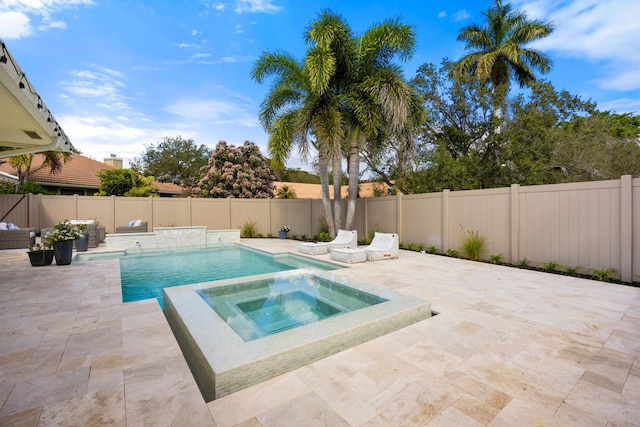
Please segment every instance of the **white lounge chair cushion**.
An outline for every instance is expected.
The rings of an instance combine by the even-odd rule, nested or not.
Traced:
[[[342,262],[349,263],[358,263],[366,261],[367,257],[365,251],[361,249],[353,248],[339,248],[331,250],[331,259]]]
[[[397,234],[393,233],[375,233],[374,238],[369,246],[364,248],[368,260],[373,261],[397,258],[399,257],[399,238]]]
[[[299,244],[299,249],[298,247],[299,252],[312,255],[317,255],[326,254],[328,249],[327,245],[324,243],[318,243],[304,242]]]

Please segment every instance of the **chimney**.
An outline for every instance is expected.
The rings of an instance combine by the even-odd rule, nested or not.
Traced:
[[[123,165],[123,161],[121,158],[117,158],[115,154],[110,154],[110,157],[104,159],[104,163],[113,167],[120,169],[122,169]]]

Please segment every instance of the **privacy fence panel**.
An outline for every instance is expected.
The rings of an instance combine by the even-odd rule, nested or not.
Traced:
[[[482,257],[487,258],[492,255],[502,254],[505,261],[510,261],[510,249],[511,245],[510,234],[511,225],[510,214],[510,189],[499,189],[475,190],[450,192],[443,202],[447,203],[448,198],[448,217],[444,219],[448,223],[444,225],[448,231],[448,241],[444,242],[446,246],[445,251],[450,248],[458,250],[462,254],[462,245],[468,233],[476,233],[487,238],[485,250]]]
[[[73,196],[41,196],[40,228],[48,228],[52,227],[61,220],[69,219],[67,220],[77,219],[77,205],[76,207],[77,197]]]
[[[271,232],[271,218],[270,199],[231,199],[231,228],[236,229],[242,229],[243,225],[254,222],[257,232],[265,235]]]
[[[442,193],[436,193],[434,194],[422,194],[402,196],[401,222],[402,226],[398,232],[402,241],[408,243],[416,243],[424,245],[426,247],[433,246],[438,247],[442,253],[447,248],[443,248],[443,237],[442,228],[443,220],[442,215],[443,211],[442,206]]]
[[[19,227],[24,228],[28,226],[35,226],[29,224],[29,206],[31,201],[30,198],[25,195],[20,195],[10,194],[0,196],[0,222],[11,223],[15,224]]]
[[[271,217],[271,223],[268,232],[275,236],[277,236],[281,227],[286,225],[292,228],[288,236],[304,236],[309,237],[313,236],[314,225],[312,219],[312,199],[296,199],[292,200],[278,199],[273,199],[270,201]]]
[[[192,225],[200,225],[205,226],[210,230],[220,230],[232,228],[231,224],[230,199],[205,199],[196,198],[190,199],[191,205],[191,211]]]
[[[153,220],[154,202],[156,198],[146,197],[118,197],[112,196],[111,198],[113,213],[111,221],[107,221],[102,225],[106,226],[107,231],[113,233],[116,227],[127,225],[133,220],[142,220],[147,222],[147,227],[148,231],[152,231],[153,227]],[[100,221],[101,225],[104,222]]]
[[[370,198],[367,202],[367,222],[365,225],[367,231],[372,230],[389,233],[399,232],[398,227],[398,219],[397,215],[398,207],[398,196],[394,197],[388,197]],[[400,235],[400,239],[402,240],[404,236]]]
[[[109,229],[113,228],[113,215],[104,215],[108,212],[118,211],[113,208],[115,197],[76,196],[74,196],[77,208],[75,217],[72,219],[91,219],[98,220],[102,225]],[[132,217],[126,221],[128,223],[131,219],[135,219],[138,217]],[[131,206],[134,202],[127,204],[127,206]]]
[[[153,227],[173,227],[188,226],[192,225],[191,220],[190,199],[186,198],[153,198]]]
[[[621,250],[621,213],[620,180],[587,183],[524,187],[520,188],[519,201],[520,223],[519,250],[520,258],[539,264],[551,261],[567,266],[595,269],[610,267],[620,270]]]

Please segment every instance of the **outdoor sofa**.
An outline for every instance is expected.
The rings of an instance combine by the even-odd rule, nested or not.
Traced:
[[[116,234],[129,233],[144,233],[148,231],[148,226],[147,221],[138,220],[130,222],[128,225],[116,226]]]
[[[0,229],[0,249],[20,249],[35,245],[35,228],[22,228],[24,229],[8,230]]]

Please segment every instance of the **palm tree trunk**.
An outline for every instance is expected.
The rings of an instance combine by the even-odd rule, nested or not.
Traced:
[[[333,173],[334,209],[333,217],[335,234],[332,233],[332,237],[335,237],[337,230],[341,229],[342,221],[342,212],[341,203],[342,197],[341,192],[342,170],[342,160],[339,150],[335,151],[332,164],[333,168]]]
[[[321,182],[322,196],[322,200],[327,224],[329,227],[329,231],[332,236],[335,236],[336,232],[334,223],[333,218],[331,202],[329,194],[328,165],[328,160],[325,155],[319,152],[318,159],[318,165],[320,178]]]
[[[350,147],[348,167],[349,182],[348,203],[346,222],[345,226],[348,231],[352,229],[355,216],[356,203],[359,181],[359,141],[357,138],[353,138],[350,143]]]

